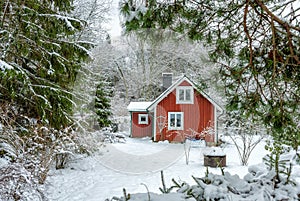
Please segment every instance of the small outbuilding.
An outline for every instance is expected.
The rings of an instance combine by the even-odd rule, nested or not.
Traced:
[[[178,79],[176,82],[172,83],[172,74],[163,74],[163,93],[152,102],[131,102],[127,108],[131,116],[131,137],[151,137],[155,141],[162,141],[167,140],[171,142],[183,142],[186,138],[195,139],[203,139],[208,143],[216,143],[218,139],[217,124],[217,114],[222,112],[222,108],[205,93],[197,88],[197,87],[188,77],[184,76]]]
[[[153,103],[151,102],[131,102],[128,106],[127,108],[129,111],[131,115],[131,129],[130,134],[131,132],[131,137],[139,138],[144,137],[152,137],[152,125],[153,117],[148,113],[147,108]]]

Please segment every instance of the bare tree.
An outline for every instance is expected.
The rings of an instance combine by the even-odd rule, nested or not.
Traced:
[[[251,122],[251,118],[246,119],[231,113],[230,115],[229,113],[222,118],[227,118],[225,126],[224,131],[225,136],[229,136],[232,141],[234,144],[238,152],[241,162],[242,165],[247,165],[251,154],[254,149],[266,136],[266,132],[263,126],[261,125],[255,124],[252,120]]]
[[[97,44],[101,43],[101,42],[109,37],[105,28],[104,29],[104,24],[107,22],[109,17],[108,14],[110,10],[112,2],[112,0],[75,0],[74,3],[74,11],[72,12],[74,16],[80,19],[84,20],[85,23],[83,29],[76,36],[79,40],[88,41]]]

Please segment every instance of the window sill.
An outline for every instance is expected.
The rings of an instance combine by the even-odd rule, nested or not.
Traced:
[[[176,104],[194,104],[194,102],[180,102],[176,101]]]
[[[169,127],[168,128],[169,131],[176,130],[183,130],[183,128]]]

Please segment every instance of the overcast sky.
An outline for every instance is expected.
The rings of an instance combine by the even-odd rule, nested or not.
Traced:
[[[121,30],[122,30],[120,25],[119,16],[118,5],[119,7],[119,0],[113,0],[112,8],[110,14],[110,18],[111,18],[107,25],[108,29],[109,29],[108,32],[111,36],[112,37],[117,37],[121,35]]]

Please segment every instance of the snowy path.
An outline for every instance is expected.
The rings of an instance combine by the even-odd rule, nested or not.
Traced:
[[[92,201],[101,201],[114,195],[122,195],[122,190],[124,186],[130,192],[144,192],[145,188],[141,183],[150,183],[151,190],[157,192],[160,185],[160,170],[165,170],[183,157],[184,152],[182,144],[153,143],[148,139],[134,139],[128,138],[126,144],[108,144],[102,148],[100,153],[96,153],[94,156],[74,161],[69,168],[62,170],[53,170],[50,175],[45,186],[47,194],[50,200],[65,201],[79,201],[83,200]]]
[[[178,181],[186,181],[193,184],[192,175],[201,177],[204,176],[206,169],[203,165],[203,152],[210,148],[204,147],[195,147],[191,149],[189,166],[185,164],[184,150],[182,144],[175,144],[153,143],[148,139],[133,139],[129,138],[125,144],[118,144],[108,145],[103,148],[102,153],[95,153],[92,157],[82,158],[71,163],[69,167],[63,170],[51,170],[50,175],[45,186],[46,194],[50,201],[102,201],[113,196],[122,196],[122,189],[125,187],[128,193],[143,193],[147,192],[145,186],[140,184],[146,184],[151,192],[159,193],[159,188],[161,185],[160,170],[164,170],[166,185],[170,187],[172,178]],[[234,146],[231,145],[224,149],[227,156],[227,166],[224,170],[243,177],[247,172],[247,167],[240,166],[239,159]],[[265,152],[263,143],[255,151],[254,156],[250,160],[250,164],[261,163],[261,157]],[[220,173],[220,168],[209,168],[209,172]]]
[[[148,153],[137,154],[126,152],[121,149],[119,149],[117,145],[107,145],[105,149],[105,153],[110,153],[108,154],[104,154],[99,157],[99,161],[102,165],[115,171],[124,173],[133,174],[149,173],[154,172],[160,171],[166,169],[178,160],[183,156],[184,152],[182,145],[178,144],[169,144],[158,148],[160,148],[158,152],[147,154]]]

